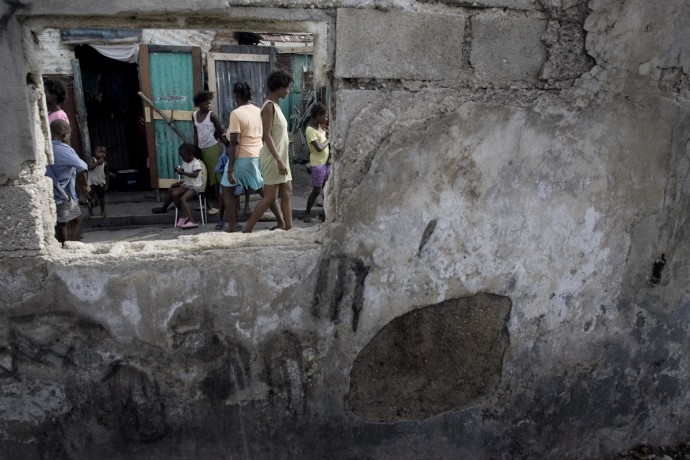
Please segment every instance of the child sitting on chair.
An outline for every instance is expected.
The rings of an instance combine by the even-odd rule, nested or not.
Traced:
[[[184,229],[189,229],[198,227],[198,223],[194,219],[190,208],[187,203],[188,200],[194,198],[203,192],[202,169],[199,159],[195,158],[196,145],[184,143],[179,147],[178,153],[183,158],[183,165],[175,167],[175,172],[181,176],[183,180],[175,183],[171,185],[168,196],[162,206],[151,210],[154,214],[166,213],[169,205],[173,202],[178,209],[182,211],[182,217],[178,218],[177,226]]]
[[[87,200],[89,214],[89,218],[93,216],[93,207],[97,198],[99,203],[101,212],[101,217],[105,218],[105,192],[107,188],[106,161],[106,147],[101,144],[96,144],[93,155],[88,161],[88,184],[91,190]]]

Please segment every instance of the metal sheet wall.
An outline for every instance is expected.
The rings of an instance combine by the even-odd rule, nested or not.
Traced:
[[[221,51],[225,53],[248,54],[265,54],[271,56],[271,61],[267,62],[229,61],[216,61],[215,69],[218,88],[210,90],[215,91],[220,114],[218,114],[225,129],[228,125],[230,112],[236,108],[232,88],[237,81],[246,81],[253,91],[253,104],[260,107],[267,97],[266,79],[273,66],[274,49],[267,47],[245,46],[223,46]]]
[[[191,52],[164,52],[150,51],[150,59],[152,100],[160,110],[194,110],[193,100],[194,91],[193,78],[193,64]],[[178,155],[178,149],[182,142],[162,120],[154,121],[157,155],[158,177],[172,179],[177,178],[174,167],[180,164],[181,160]],[[176,121],[175,125],[183,132],[189,141],[193,143],[193,124],[190,116],[189,122]]]

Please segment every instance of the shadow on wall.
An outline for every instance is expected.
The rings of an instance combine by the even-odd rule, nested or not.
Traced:
[[[500,381],[504,354],[510,342],[507,324],[513,302],[507,297],[482,293],[471,297],[454,299],[415,310],[395,319],[385,326],[358,355],[352,368],[350,390],[345,401],[350,411],[366,420],[374,422],[389,422],[424,419],[447,411],[461,408],[493,390]]]

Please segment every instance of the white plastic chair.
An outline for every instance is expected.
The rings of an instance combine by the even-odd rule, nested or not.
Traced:
[[[201,192],[203,193],[198,194],[199,206],[200,213],[202,226],[205,226],[207,220],[207,202],[205,192]],[[207,180],[207,170],[205,164],[202,162],[200,162],[202,167],[201,171],[202,179],[202,190],[206,190]],[[174,227],[177,227],[178,219],[178,209],[175,205],[175,218]],[[178,176],[178,179],[181,179],[181,176]]]

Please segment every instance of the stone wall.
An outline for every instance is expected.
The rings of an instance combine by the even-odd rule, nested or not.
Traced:
[[[86,1],[4,2],[0,17],[3,97],[12,115],[1,124],[3,169],[0,173],[3,220],[0,343],[0,445],[9,458],[491,458],[599,458],[641,442],[676,444],[688,435],[688,318],[690,149],[689,6],[681,0],[663,2],[594,0],[309,1],[185,2],[114,2],[96,8]],[[55,246],[51,231],[54,214],[41,171],[49,157],[34,33],[43,29],[87,24],[174,28],[199,26],[317,33],[317,78],[330,84],[335,176],[328,189],[329,222],[321,228],[278,234],[184,236],[175,242]]]

